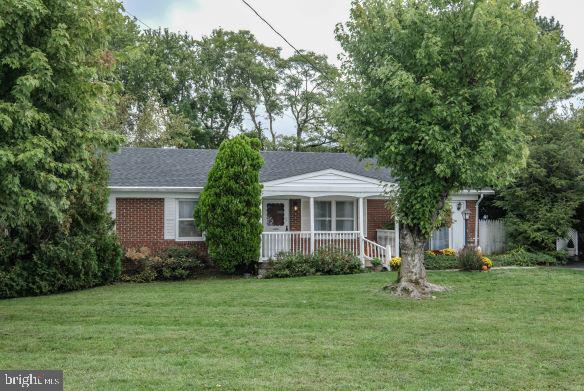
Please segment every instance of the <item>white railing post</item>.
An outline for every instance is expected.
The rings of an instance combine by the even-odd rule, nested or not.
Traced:
[[[386,259],[387,265],[391,270],[391,262],[392,254],[391,245],[389,242],[386,246]]]
[[[310,211],[310,253],[313,254],[314,252],[315,247],[315,243],[314,224],[315,226],[314,217],[314,197],[310,197],[309,201]]]

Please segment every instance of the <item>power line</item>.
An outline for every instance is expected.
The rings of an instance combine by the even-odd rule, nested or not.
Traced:
[[[140,23],[146,27],[151,30],[155,30],[136,16],[131,13],[126,9],[124,7],[123,11],[127,14],[132,17]]]
[[[282,34],[268,21],[251,5],[245,0],[241,0],[244,4],[254,12],[268,27],[280,37],[300,56],[315,70],[324,76],[328,80],[333,83],[336,81],[330,78],[328,74],[324,72],[309,59],[303,52],[298,49]]]

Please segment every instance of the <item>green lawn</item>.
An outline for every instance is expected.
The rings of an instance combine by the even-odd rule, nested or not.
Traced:
[[[333,277],[328,276],[282,280],[218,279],[137,285],[124,284],[53,296],[0,301],[0,369],[64,369],[65,388],[73,390],[280,389],[423,389],[427,390],[478,389],[582,389],[584,385],[584,271],[549,269],[521,270],[496,270],[488,273],[430,272],[431,281],[454,287],[452,292],[437,296],[436,300],[414,301],[392,298],[378,289],[395,274],[378,273]]]

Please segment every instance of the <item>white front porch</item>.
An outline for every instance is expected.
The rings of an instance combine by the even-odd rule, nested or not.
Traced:
[[[264,228],[262,235],[261,253],[260,260],[264,262],[275,257],[281,253],[300,253],[306,255],[311,254],[322,248],[334,248],[352,253],[359,257],[363,265],[376,257],[385,265],[389,265],[390,258],[399,253],[398,224],[394,224],[393,230],[384,230],[382,236],[378,231],[375,235],[380,243],[374,241],[375,237],[367,238],[368,229],[367,218],[367,197],[350,197],[345,195],[312,197],[289,195],[287,196],[274,196],[264,198],[262,208],[262,217]]]
[[[264,229],[261,248],[261,261],[266,261],[283,252],[310,254],[323,247],[333,247],[352,252],[360,258],[364,266],[367,259],[379,258],[385,263],[394,255],[399,253],[398,226],[392,227],[394,231],[393,241],[387,241],[382,245],[375,242],[376,230],[380,222],[367,222],[367,201],[375,199],[378,204],[383,200],[384,193],[392,185],[378,180],[337,170],[324,170],[265,183],[263,193],[262,218]]]
[[[392,245],[383,246],[364,237],[360,231],[344,231],[340,232],[324,231],[301,231],[297,232],[262,232],[262,239],[260,261],[264,262],[274,258],[281,253],[300,253],[304,255],[309,255],[322,248],[334,248],[339,250],[351,252],[360,258],[363,267],[366,267],[366,262],[376,258],[380,260],[384,266],[389,267],[389,262],[395,254],[392,250]]]

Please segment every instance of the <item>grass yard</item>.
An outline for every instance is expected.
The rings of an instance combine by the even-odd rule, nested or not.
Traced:
[[[430,272],[431,281],[452,286],[454,291],[423,302],[392,298],[378,289],[395,274],[379,273],[333,277],[328,276],[281,280],[219,279],[137,285],[124,284],[52,296],[0,301],[0,369],[64,369],[66,390],[313,389],[391,389],[432,390],[521,389],[538,390],[582,389],[584,385],[584,271],[552,269],[496,270],[488,273]]]

